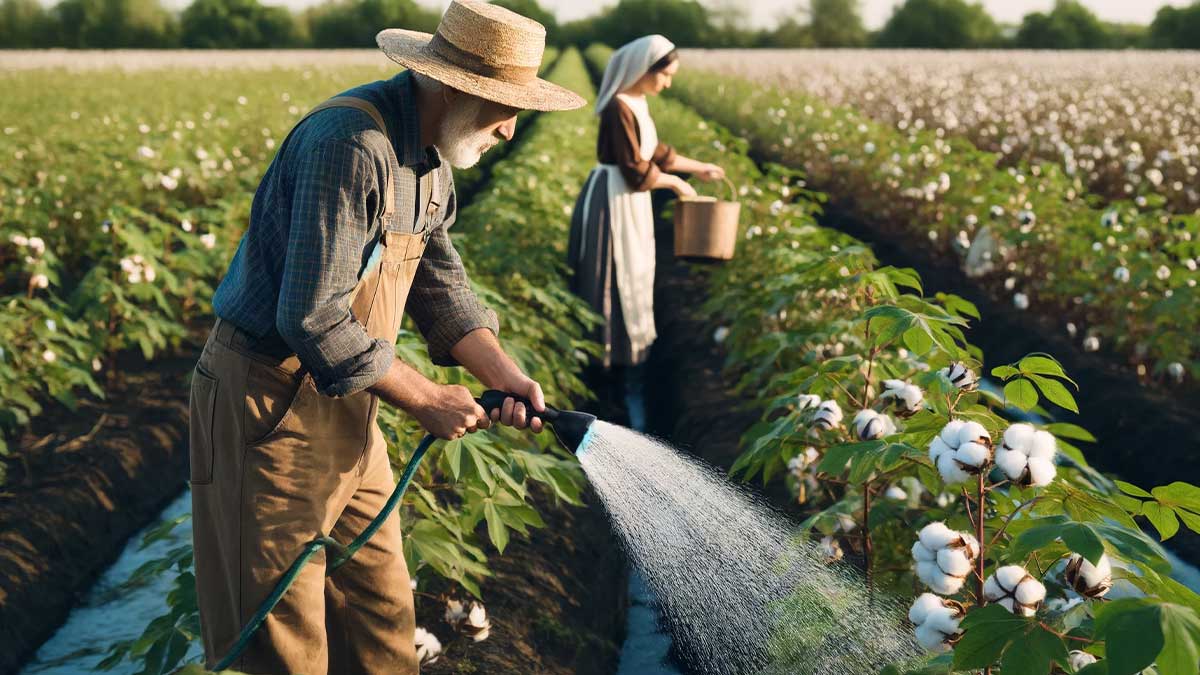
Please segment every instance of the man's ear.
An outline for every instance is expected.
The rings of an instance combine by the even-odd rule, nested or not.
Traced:
[[[455,103],[462,94],[460,91],[448,85],[441,86],[441,91],[444,103],[448,105]]]

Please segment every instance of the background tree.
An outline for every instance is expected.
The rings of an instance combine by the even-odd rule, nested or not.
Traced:
[[[1200,2],[1194,2],[1191,6],[1179,8],[1165,6],[1159,9],[1148,30],[1147,40],[1148,46],[1161,49],[1200,49]]]
[[[0,0],[0,47],[17,48],[29,48],[50,46],[50,41],[47,34],[50,28],[48,15],[37,0]]]
[[[181,18],[182,45],[192,48],[259,48],[296,45],[298,41],[295,20],[285,7],[265,7],[256,0],[195,0],[184,11]]]
[[[810,32],[813,42],[820,47],[861,47],[867,43],[867,33],[862,20],[859,0],[811,0],[808,8]]]
[[[658,33],[665,35],[680,47],[712,47],[721,44],[719,35],[714,35],[707,10],[695,0],[622,0],[618,3],[593,19],[574,23],[572,35],[582,43],[599,42],[616,48],[643,35]]]
[[[440,18],[440,13],[419,5],[412,0],[342,0],[319,5],[306,12],[307,27],[314,47],[331,47],[342,48],[359,47],[366,48],[375,47],[375,36],[381,26],[400,27],[433,33]]]
[[[970,48],[995,47],[1001,44],[1000,29],[994,20],[980,4],[967,2],[963,0],[907,0],[903,5],[898,6],[876,38],[877,46],[907,48],[963,49]]]
[[[1075,0],[1057,0],[1054,7],[1050,13],[1033,13],[1025,16],[1016,36],[1016,46],[1031,49],[1102,49],[1112,47],[1112,39],[1106,26],[1087,8]]]
[[[55,34],[51,41],[54,45],[72,48],[147,48],[176,46],[178,31],[174,18],[157,0],[63,0],[50,11]]]

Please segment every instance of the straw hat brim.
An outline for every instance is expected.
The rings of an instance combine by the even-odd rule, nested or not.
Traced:
[[[578,109],[586,104],[585,99],[572,91],[539,78],[523,84],[514,83],[487,77],[467,70],[442,58],[428,49],[433,34],[400,29],[386,29],[377,34],[377,44],[388,57],[399,64],[461,91],[492,101],[524,110],[555,111]]]

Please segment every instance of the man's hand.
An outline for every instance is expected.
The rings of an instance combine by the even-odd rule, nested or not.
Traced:
[[[504,404],[501,408],[490,411],[490,420],[515,428],[522,429],[528,426],[535,433],[540,433],[544,427],[543,420],[539,417],[535,417],[530,420],[530,415],[524,404],[516,402],[512,397],[505,399]],[[532,403],[534,412],[545,412],[544,396],[540,384],[521,373],[517,373],[496,388],[526,398]]]
[[[502,350],[496,336],[488,329],[479,329],[469,333],[451,349],[452,356],[490,389],[505,391],[529,399],[535,412],[545,412],[544,396],[539,384],[524,374],[511,358]],[[542,419],[529,420],[529,413],[523,404],[517,404],[510,397],[498,411],[489,411],[492,420],[517,428],[529,428],[538,434],[543,428]]]
[[[410,407],[409,411],[428,432],[439,438],[453,440],[480,429],[490,428],[491,421],[466,387],[455,385],[442,385],[431,382],[427,394]]]
[[[393,361],[387,374],[367,390],[390,404],[404,410],[415,417],[426,430],[439,438],[450,440],[460,438],[465,434],[490,427],[491,421],[475,400],[469,390],[462,386],[440,385],[429,380],[398,358]]]

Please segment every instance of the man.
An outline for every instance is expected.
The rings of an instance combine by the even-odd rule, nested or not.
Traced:
[[[395,356],[394,344],[405,308],[425,338],[435,364],[464,366],[488,387],[522,394],[544,411],[541,387],[522,372],[498,345],[496,316],[476,299],[447,231],[457,212],[449,166],[469,167],[501,139],[511,139],[518,109],[569,110],[585,103],[578,95],[536,78],[546,37],[542,25],[496,6],[460,0],[451,4],[434,35],[387,29],[376,38],[386,55],[409,69],[393,78],[352,89],[312,110],[285,140],[257,190],[247,231],[213,302],[218,317],[192,378],[190,441],[196,581],[207,663],[211,667],[230,650],[238,633],[308,541],[320,533],[349,543],[380,510],[395,485],[383,436],[375,422],[378,400],[403,409],[437,437],[454,439],[497,422],[540,432],[540,419],[527,424],[527,411],[511,399],[489,419],[465,387],[434,384]],[[394,513],[383,528],[348,562],[327,578],[323,553],[312,560],[270,615],[233,668],[253,673],[416,673],[413,598],[402,552],[399,519]]]

